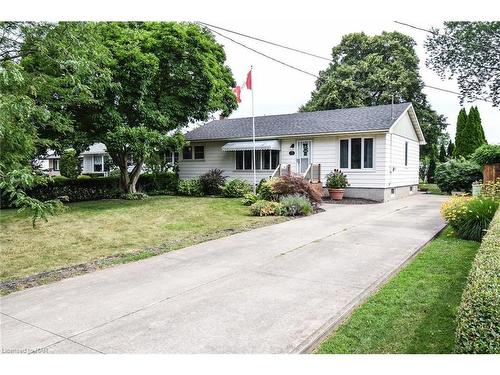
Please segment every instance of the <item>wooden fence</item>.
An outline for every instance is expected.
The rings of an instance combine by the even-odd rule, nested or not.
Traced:
[[[492,164],[484,165],[483,172],[483,182],[496,181],[497,178],[500,178],[500,163],[494,163],[496,164]]]

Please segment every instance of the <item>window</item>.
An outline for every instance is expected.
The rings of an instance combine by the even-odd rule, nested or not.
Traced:
[[[103,156],[101,155],[94,155],[93,158],[93,171],[96,172],[102,172],[103,170]]]
[[[244,153],[244,169],[252,169],[252,151],[250,150],[245,150]]]
[[[179,153],[175,151],[170,151],[172,152],[167,152],[165,156],[165,161],[168,163],[175,163],[178,161],[179,157]]]
[[[55,171],[59,171],[59,160],[57,159],[53,159],[53,170]]]
[[[243,151],[236,151],[236,169],[238,170],[242,170],[244,165],[243,159],[244,161],[244,156]]]
[[[348,168],[349,145],[349,140],[341,140],[340,143],[340,168]]]
[[[279,164],[279,160],[280,150],[256,150],[255,161],[256,166],[255,170],[271,170],[276,169]],[[235,166],[236,170],[252,170],[253,160],[253,154],[252,150],[247,150],[243,151],[235,151],[235,157],[236,161]]]
[[[405,142],[405,166],[409,165],[408,164],[408,142]]]
[[[351,140],[351,169],[361,169],[361,138],[354,138],[352,139]]]
[[[364,153],[363,167],[366,168],[373,168],[373,139],[371,138],[368,138],[364,139]]]
[[[183,149],[183,160],[191,160],[192,158],[192,151],[193,151],[191,146],[185,146]]]
[[[341,169],[369,169],[373,168],[374,158],[374,138],[353,138],[351,139],[344,139],[340,140],[340,162],[339,164]]]
[[[194,159],[201,160],[199,159],[204,159],[204,146],[195,146],[194,149]]]

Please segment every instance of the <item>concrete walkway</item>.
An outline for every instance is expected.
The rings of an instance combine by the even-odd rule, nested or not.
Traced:
[[[444,224],[439,215],[439,207],[444,198],[430,195],[417,195],[384,204],[362,205],[323,205],[326,212],[204,243],[170,253],[15,293],[0,299],[2,352],[21,352],[37,350],[53,353],[281,353],[306,351],[356,305],[372,292],[442,228]]]

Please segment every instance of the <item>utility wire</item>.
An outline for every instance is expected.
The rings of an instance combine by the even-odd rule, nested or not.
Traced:
[[[263,53],[248,46],[225,35],[219,32],[208,27],[207,27],[209,30],[216,34],[233,42],[234,43],[239,45],[258,54],[290,68],[303,73],[307,75],[311,76],[315,78],[319,78],[319,76],[315,74],[306,71],[300,68],[294,66],[282,61]]]
[[[319,76],[284,62],[261,52],[227,36],[213,29],[215,28],[248,38],[296,52],[320,59],[331,61],[331,59],[301,50],[286,46],[259,38],[240,33],[235,31],[212,25],[202,22],[197,22],[214,33],[235,43],[249,50],[290,68],[296,70],[312,77],[319,78]],[[462,96],[461,93],[429,85],[424,84],[424,87],[458,96]],[[436,32],[423,28],[422,28],[398,21],[394,21],[395,23],[410,27],[415,29],[437,35]],[[492,103],[492,101],[481,98],[469,98],[472,99]]]
[[[206,23],[200,21],[198,23],[207,27],[214,28],[237,35],[241,36],[261,42],[265,43],[282,48],[296,52],[313,57],[324,60],[328,61],[332,61],[332,59],[328,57],[317,55],[313,53],[302,50],[287,46],[274,42],[255,37],[235,31],[224,28]]]

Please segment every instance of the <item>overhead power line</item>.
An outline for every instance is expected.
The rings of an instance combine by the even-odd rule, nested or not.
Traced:
[[[332,61],[331,57],[326,57],[322,56],[306,51],[291,47],[287,46],[274,42],[266,40],[256,37],[245,34],[232,30],[213,25],[199,21],[201,22],[198,23],[207,27],[214,28],[237,35],[275,46],[285,49],[313,57],[324,60],[328,61]]]
[[[264,57],[302,73],[319,79],[319,76],[287,63],[250,47],[241,42],[237,41],[226,35],[214,30],[214,28],[255,40],[265,43],[283,48],[306,55],[324,60],[332,61],[331,59],[305,51],[286,46],[273,42],[234,31],[202,22],[197,22],[204,26],[212,32],[228,40]],[[424,84],[424,87],[435,90],[455,95],[461,97],[461,93],[438,87]],[[393,21],[396,23],[433,34],[437,34],[429,29],[422,28],[398,21]],[[471,98],[469,99],[493,103],[490,100],[481,98]]]
[[[219,32],[208,27],[207,27],[209,30],[216,34],[233,42],[234,43],[239,45],[251,51],[276,62],[283,65],[300,72],[307,75],[317,78],[319,78],[319,76],[315,74],[311,73],[280,60],[266,54],[248,46],[225,35]]]

